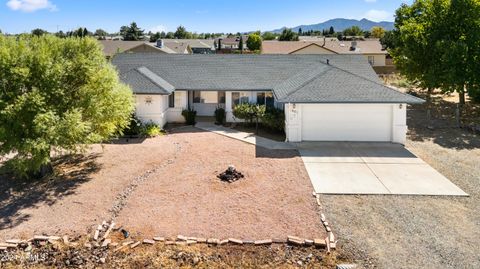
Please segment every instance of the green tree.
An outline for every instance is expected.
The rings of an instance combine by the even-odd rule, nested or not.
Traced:
[[[150,40],[148,41],[152,42],[155,42],[160,39],[161,39],[161,34],[160,32],[156,32],[156,33],[150,36]]]
[[[173,32],[168,32],[165,37],[167,39],[173,39],[175,37]]]
[[[393,30],[391,31],[386,31],[383,37],[379,39],[381,43],[385,48],[390,49],[394,49],[396,46],[396,40],[395,42],[396,35]]]
[[[240,52],[243,52],[244,48],[243,35],[240,35],[238,49],[239,47]]]
[[[128,86],[120,83],[115,68],[107,62],[97,41],[92,38],[69,38],[61,39],[54,36],[46,35],[41,37],[31,36],[9,37],[0,36],[0,145],[0,155],[15,153],[15,157],[9,161],[8,165],[21,176],[42,176],[52,171],[50,154],[52,150],[61,149],[74,153],[82,150],[89,144],[104,141],[128,125],[133,108],[132,93]]]
[[[304,35],[303,34],[302,28],[299,28],[298,31],[298,35],[300,36]]]
[[[385,30],[385,29],[379,26],[375,26],[371,28],[370,33],[371,31],[371,36],[375,38],[379,38],[379,39],[383,37],[384,37],[386,31]]]
[[[443,24],[435,26],[440,28],[438,32],[443,34],[439,36],[436,44],[442,56],[440,60],[444,69],[444,76],[442,78],[442,90],[445,92],[452,92],[456,91],[459,95],[459,102],[461,105],[465,104],[465,95],[466,91],[475,102],[480,102],[480,0],[452,0],[441,6],[446,10],[441,12]]]
[[[363,32],[360,27],[356,26],[351,26],[353,27],[348,28],[343,31],[343,35],[346,36],[363,36]]]
[[[260,35],[253,33],[248,36],[247,43],[247,48],[251,51],[257,51],[261,49],[262,41]]]
[[[120,29],[120,33],[125,41],[135,41],[142,40],[144,36],[144,30],[143,30],[140,28],[138,26],[135,22],[133,22],[129,25],[131,26],[122,26]]]
[[[34,29],[31,32],[32,35],[38,36],[42,36],[46,34],[48,34],[48,32],[42,29],[38,28]]]
[[[185,27],[180,25],[181,26],[178,26],[174,34],[174,38],[181,39],[186,39],[188,35],[188,33]]]
[[[94,34],[94,36],[95,36],[100,40],[104,40],[108,35],[108,34],[105,30],[101,29],[97,29]]]
[[[289,28],[285,28],[282,32],[279,37],[279,41],[298,41],[299,39],[297,34],[295,33],[290,29]]]
[[[262,39],[265,40],[275,40],[277,36],[276,34],[269,32],[264,32],[262,35]]]
[[[334,27],[332,25],[329,30],[329,33],[327,33],[331,36],[333,36],[335,33]]]

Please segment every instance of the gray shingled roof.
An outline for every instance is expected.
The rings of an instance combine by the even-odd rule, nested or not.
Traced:
[[[167,94],[172,90],[236,90],[240,91],[259,90],[272,90],[278,102],[307,103],[336,103],[340,102],[361,103],[421,103],[423,100],[397,91],[383,85],[365,58],[360,55],[179,55],[134,53],[136,54],[119,54],[112,61],[117,68],[123,81],[132,87],[134,93]],[[160,85],[138,72],[138,68],[147,69],[159,77],[174,88],[166,88],[166,84]]]

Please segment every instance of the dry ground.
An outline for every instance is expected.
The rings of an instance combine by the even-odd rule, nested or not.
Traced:
[[[433,113],[435,130],[427,129],[425,106],[417,106],[409,109],[408,113],[409,135],[406,147],[433,167],[470,195],[470,197],[383,196],[322,196],[321,200],[325,212],[331,219],[333,226],[337,228],[343,253],[349,258],[368,267],[389,268],[480,268],[480,137],[461,129],[453,128],[452,117]],[[455,104],[446,102],[441,96],[437,96],[437,100],[444,100],[439,104],[452,111]]]
[[[29,236],[41,233],[61,235],[66,234],[84,234],[103,220],[115,217],[115,222],[134,234],[148,237],[156,235],[169,236],[180,234],[201,237],[235,237],[246,239],[260,239],[296,235],[311,238],[324,237],[325,233],[319,219],[319,210],[311,194],[312,188],[300,158],[295,151],[270,151],[216,134],[200,131],[191,127],[184,127],[168,135],[146,140],[120,141],[116,144],[96,145],[83,159],[73,158],[64,158],[57,161],[60,173],[53,178],[34,183],[11,180],[9,175],[2,175],[0,179],[0,239]],[[234,164],[246,177],[232,184],[221,182],[215,176],[227,168],[228,164]],[[140,181],[132,181],[138,176],[153,168],[157,168]],[[120,202],[121,206],[111,209]]]

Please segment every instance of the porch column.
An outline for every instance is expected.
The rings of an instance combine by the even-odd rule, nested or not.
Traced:
[[[225,102],[226,120],[227,122],[231,122],[233,121],[232,106],[232,92],[230,91],[226,91],[225,94]]]

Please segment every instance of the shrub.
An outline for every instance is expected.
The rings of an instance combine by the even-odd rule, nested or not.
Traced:
[[[140,135],[142,130],[142,123],[137,117],[134,112],[131,116],[130,122],[128,126],[123,130],[123,134],[126,135],[131,136],[136,135]]]
[[[162,132],[161,128],[156,124],[152,122],[150,122],[148,123],[143,125],[141,129],[141,134],[147,137],[155,137],[161,134]]]
[[[196,116],[197,112],[194,110],[190,109],[186,109],[182,111],[182,115],[185,119],[187,125],[195,125],[196,121]]]
[[[221,125],[222,124],[225,122],[226,114],[225,109],[220,107],[217,107],[214,113],[215,117],[216,123]]]
[[[283,110],[275,108],[267,108],[263,116],[261,119],[263,125],[268,128],[277,131],[284,131],[285,125],[285,115]]]
[[[252,123],[254,119],[260,119],[264,114],[266,109],[265,105],[260,105],[247,103],[243,103],[243,104],[236,105],[234,109],[233,110],[233,114],[236,118],[241,119],[242,119],[251,123]]]

